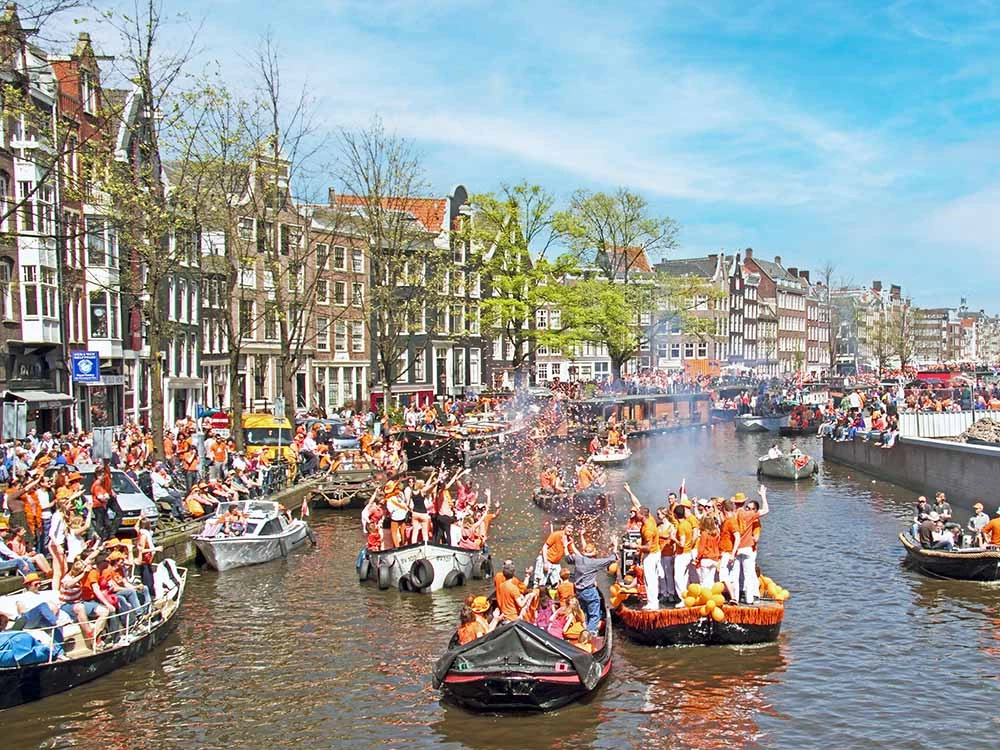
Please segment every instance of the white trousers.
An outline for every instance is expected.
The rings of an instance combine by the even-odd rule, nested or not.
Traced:
[[[647,607],[659,609],[659,581],[661,553],[657,551],[645,555],[642,562],[647,598]]]
[[[719,578],[726,586],[729,597],[734,600],[738,598],[739,586],[739,571],[736,565],[733,554],[728,552],[722,552],[719,564]]]
[[[736,570],[734,573],[734,578],[742,574],[742,589],[745,599],[750,602],[759,597],[759,583],[756,571],[756,563],[757,551],[750,548],[740,548],[736,554]]]
[[[683,597],[688,587],[689,571],[689,567],[693,557],[693,552],[689,551],[690,552],[681,553],[674,555],[674,584],[678,597]]]
[[[698,571],[700,583],[703,588],[711,588],[716,581],[716,575],[718,571],[718,562],[710,559],[702,559],[699,564]]]

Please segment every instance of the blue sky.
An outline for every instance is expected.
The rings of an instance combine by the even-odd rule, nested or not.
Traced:
[[[1000,285],[1000,265],[993,247],[1000,230],[1000,56],[1000,1],[896,2],[650,2],[627,4],[545,1],[491,3],[472,0],[337,0],[282,3],[226,0],[203,3],[176,0],[166,5],[202,20],[199,62],[217,59],[236,76],[259,35],[269,27],[279,43],[288,87],[308,83],[325,128],[364,126],[377,113],[388,127],[419,143],[433,192],[444,195],[458,181],[476,193],[521,180],[538,182],[565,199],[577,186],[601,191],[626,186],[645,195],[657,213],[670,215],[683,225],[677,257],[750,247],[763,257],[781,256],[786,265],[815,269],[832,260],[839,276],[857,283],[899,283],[921,306],[956,305],[964,295],[972,307],[1000,313],[992,291]],[[113,35],[88,22],[96,40],[113,48]]]

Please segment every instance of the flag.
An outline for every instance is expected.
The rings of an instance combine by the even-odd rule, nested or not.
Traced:
[[[310,514],[308,503],[308,497],[303,497],[302,505],[300,512],[300,517],[304,518],[309,516]]]
[[[689,499],[688,498],[686,487],[686,478],[682,478],[682,481],[678,492],[679,500],[682,502]]]

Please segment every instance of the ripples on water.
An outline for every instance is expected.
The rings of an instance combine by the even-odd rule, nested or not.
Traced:
[[[994,747],[996,679],[1000,665],[1000,588],[928,579],[904,570],[896,534],[911,515],[912,494],[838,466],[824,466],[818,481],[771,484],[772,513],[765,520],[760,566],[792,593],[780,643],[753,649],[645,649],[618,638],[612,675],[590,700],[545,716],[482,717],[442,704],[430,681],[430,665],[441,654],[454,627],[458,603],[470,591],[486,593],[480,583],[428,598],[358,586],[353,565],[361,539],[357,512],[313,514],[320,545],[279,563],[220,574],[192,572],[178,630],[160,650],[130,668],[65,694],[3,713],[4,747],[210,749],[328,747],[476,748],[481,750],[606,748],[857,747]],[[769,445],[768,436],[738,436],[727,426],[640,441],[628,470],[611,472],[614,487],[627,480],[644,501],[656,507],[683,477],[693,495],[753,493],[755,460]],[[492,539],[495,558],[514,556],[520,569],[532,560],[547,529],[545,517],[527,500],[536,468],[530,462],[480,471],[504,505]],[[620,501],[615,516],[590,525],[593,534],[608,542],[625,509]],[[575,448],[553,448],[545,454],[573,459]],[[819,452],[819,444],[803,440],[803,449]]]

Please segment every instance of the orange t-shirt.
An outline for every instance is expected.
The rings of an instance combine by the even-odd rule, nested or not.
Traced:
[[[471,622],[462,624],[458,629],[457,633],[459,645],[463,645],[486,635],[488,630],[478,619]]]
[[[740,534],[739,548],[743,548],[749,547],[756,549],[760,531],[759,514],[754,511],[741,510],[736,513],[735,519],[736,528]]]
[[[215,440],[211,447],[211,454],[214,462],[219,463],[226,463],[228,455],[228,450],[225,442],[221,440]]]
[[[82,583],[82,599],[86,601],[97,601],[97,596],[95,592],[95,587],[99,587],[101,575],[99,569],[93,568],[86,573]]]
[[[575,587],[573,583],[567,580],[567,581],[560,582],[556,588],[558,598],[560,605],[565,604],[569,599],[575,595]]]
[[[698,558],[718,561],[721,557],[721,549],[720,545],[721,537],[720,533],[712,534],[703,533],[700,536],[697,543]]]
[[[660,552],[659,537],[658,529],[655,520],[650,516],[645,519],[640,530],[642,542],[644,547],[648,545],[648,550],[646,554],[650,554]]]
[[[721,552],[732,554],[734,550],[735,535],[737,530],[737,523],[734,516],[727,516],[724,521],[721,529],[720,540],[720,548]]]
[[[564,556],[565,552],[565,546],[564,541],[565,533],[562,531],[555,531],[550,534],[545,543],[547,548],[546,557],[549,563],[556,564],[560,562]]]
[[[664,530],[662,525],[658,527],[659,543],[662,555],[669,557],[677,554],[677,546],[670,537],[671,529],[674,529],[673,524],[666,524],[670,527]]]
[[[677,522],[676,526],[680,549],[677,554],[687,553],[694,550],[696,546],[695,533],[695,523],[690,519],[686,517]]]
[[[1000,517],[996,517],[991,520],[983,527],[982,532],[983,537],[987,544],[1000,545]]]
[[[519,587],[515,579],[509,579],[500,584],[496,590],[496,595],[497,605],[504,617],[510,620],[515,620],[519,618],[519,614],[520,608],[517,602],[517,598],[521,592]]]

